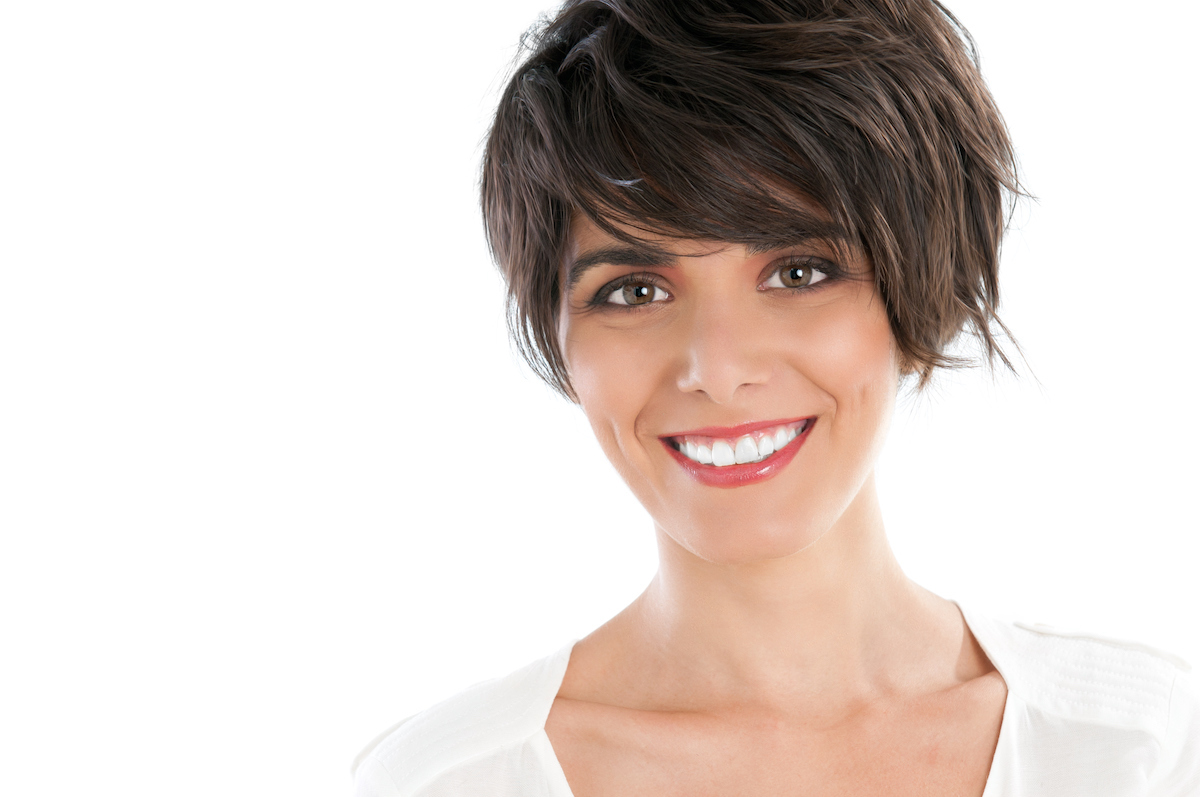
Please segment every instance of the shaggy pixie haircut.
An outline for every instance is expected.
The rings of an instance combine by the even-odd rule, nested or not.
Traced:
[[[987,360],[1009,362],[997,344],[998,264],[1006,211],[1019,191],[1013,154],[1005,125],[981,77],[973,41],[938,0],[568,0],[554,17],[534,27],[523,40],[524,56],[502,95],[485,147],[480,188],[488,243],[507,283],[510,330],[521,354],[541,377],[569,398],[573,394],[557,335],[570,223],[577,213],[618,239],[635,242],[618,224],[674,238],[779,246],[815,237],[866,253],[905,367],[925,386],[935,368],[963,364],[946,349],[966,329],[978,337]]]

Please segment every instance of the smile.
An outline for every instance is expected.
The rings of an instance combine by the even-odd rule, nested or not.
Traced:
[[[691,477],[708,486],[725,487],[738,487],[771,478],[785,467],[796,454],[815,422],[815,417],[788,421],[774,421],[724,429],[708,428],[660,438],[673,457]]]
[[[807,420],[771,427],[741,436],[735,439],[690,435],[672,438],[675,448],[689,459],[704,465],[723,467],[760,462],[782,449],[802,432],[808,422]]]

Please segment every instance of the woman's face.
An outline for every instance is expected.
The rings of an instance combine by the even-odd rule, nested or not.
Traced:
[[[884,307],[864,256],[854,253],[849,260],[821,241],[767,251],[752,251],[743,246],[642,236],[646,246],[633,247],[604,233],[585,219],[577,218],[572,227],[560,337],[571,381],[579,402],[606,454],[664,533],[702,559],[727,564],[782,557],[804,549],[830,529],[852,504],[872,470],[892,412],[899,375],[898,357]]]

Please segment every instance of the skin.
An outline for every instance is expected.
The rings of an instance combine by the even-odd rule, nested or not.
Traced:
[[[914,584],[902,573],[888,545],[872,474],[894,407],[902,365],[868,262],[859,252],[845,257],[818,240],[766,253],[718,243],[641,236],[668,256],[654,266],[607,262],[587,269],[564,295],[559,336],[576,397],[608,457],[655,521],[660,569],[647,590],[623,612],[576,645],[545,728],[576,797],[603,795],[981,795],[998,737],[1007,688],[970,633],[957,607]],[[699,428],[807,417],[817,421],[793,461],[771,480],[730,489],[702,485],[687,474],[665,449],[659,437]],[[624,246],[584,219],[574,220],[567,267],[603,249]],[[606,288],[631,274],[655,301],[632,308],[604,301]],[[826,264],[831,276],[798,289],[781,286],[779,267]]]

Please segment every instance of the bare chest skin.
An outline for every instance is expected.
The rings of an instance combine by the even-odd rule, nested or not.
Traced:
[[[977,797],[983,793],[1000,729],[1006,695],[1004,680],[994,671],[935,694],[872,700],[832,721],[806,722],[804,718],[761,709],[734,710],[717,715],[635,710],[558,698],[545,727],[575,797],[627,796],[782,795],[857,795]]]

